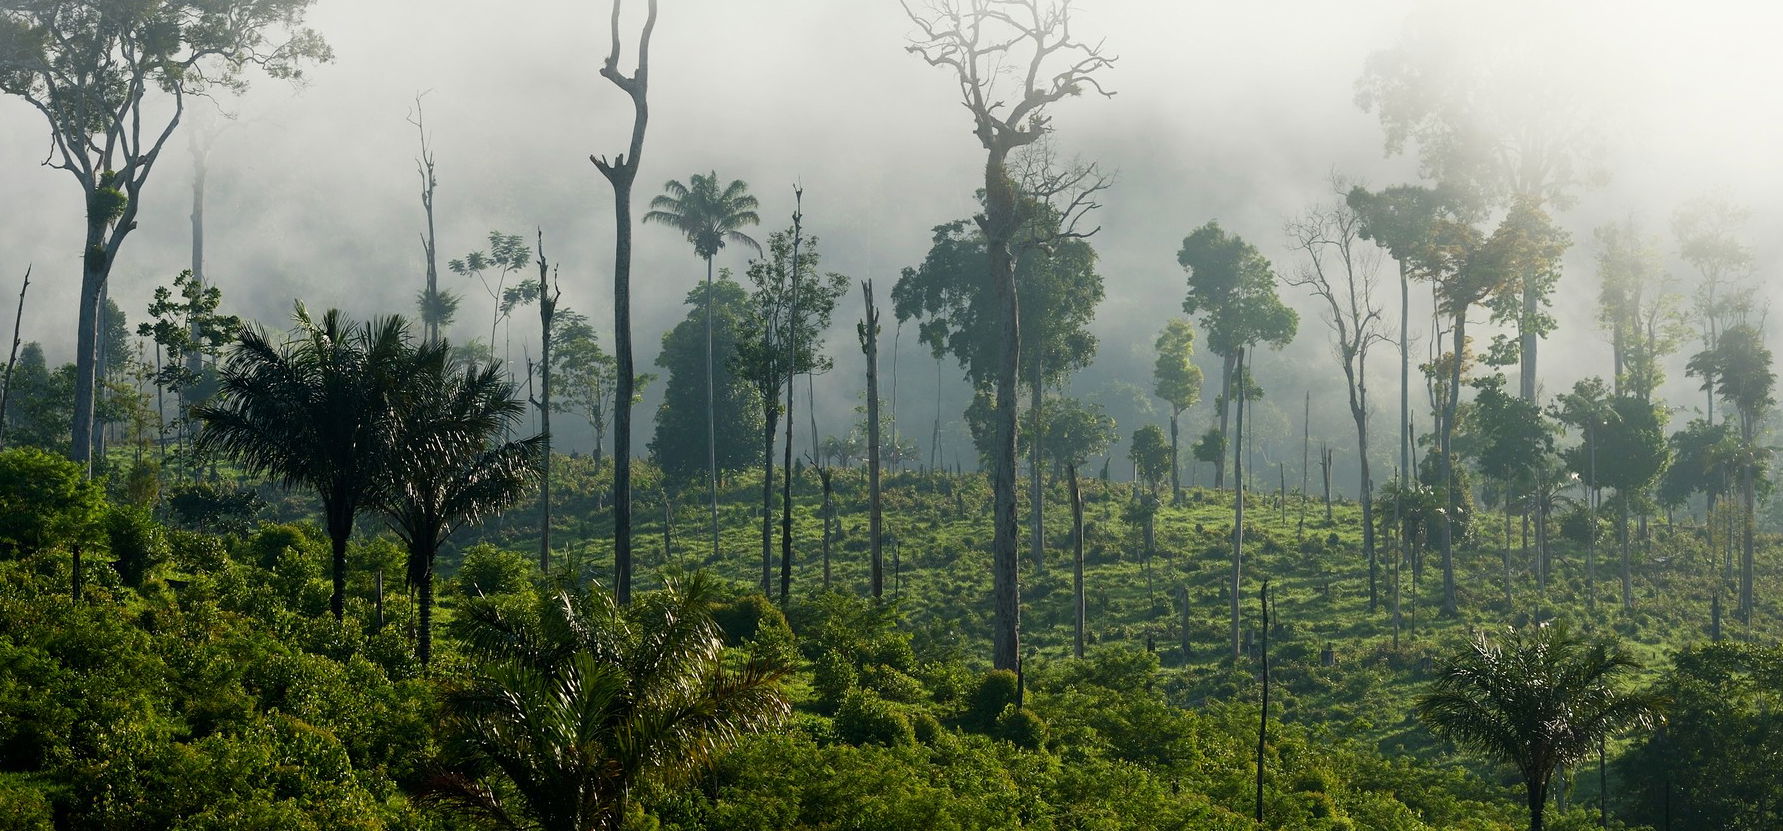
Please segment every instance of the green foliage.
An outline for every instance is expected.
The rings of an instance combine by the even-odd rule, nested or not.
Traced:
[[[1189,315],[1201,314],[1201,329],[1205,333],[1209,350],[1219,356],[1231,356],[1241,349],[1261,342],[1284,347],[1297,331],[1298,313],[1282,304],[1276,292],[1276,276],[1268,260],[1242,238],[1227,235],[1217,222],[1210,222],[1185,237],[1177,260],[1188,274],[1188,292],[1182,308]]]
[[[1154,493],[1169,476],[1171,464],[1171,449],[1168,440],[1161,429],[1155,425],[1145,425],[1134,432],[1129,445],[1129,458],[1134,464],[1139,478]]]
[[[1203,379],[1201,370],[1192,362],[1194,347],[1194,330],[1187,320],[1171,319],[1155,341],[1157,355],[1153,370],[1154,394],[1170,404],[1174,413],[1179,413],[1194,405],[1199,399]]]
[[[140,588],[150,571],[165,562],[170,556],[169,546],[162,529],[145,509],[126,506],[110,506],[104,520],[109,549],[113,559],[113,565],[124,585]]]
[[[1664,729],[1642,739],[1617,765],[1635,786],[1630,801],[1638,816],[1670,816],[1683,827],[1754,829],[1774,827],[1783,819],[1783,809],[1775,798],[1782,773],[1773,762],[1783,750],[1783,651],[1775,646],[1719,643],[1698,645],[1679,652],[1657,689],[1669,701]]]
[[[1015,707],[1020,698],[1020,679],[1014,672],[1007,670],[993,670],[983,676],[973,691],[964,716],[964,723],[980,732],[991,732],[1006,709]]]
[[[868,691],[856,689],[844,694],[835,716],[835,727],[837,738],[850,744],[860,745],[875,744],[887,746],[910,745],[917,740],[910,720],[891,703]]]
[[[970,220],[958,220],[934,227],[931,247],[920,266],[904,269],[891,294],[898,321],[918,320],[920,338],[936,357],[952,354],[975,390],[992,390],[996,381],[997,361],[1004,344],[997,288],[992,283],[985,237]],[[1088,325],[1105,293],[1094,250],[1087,240],[1071,238],[1046,246],[1021,248],[1015,260],[1015,280],[1020,289],[1018,374],[1023,384],[1033,384],[1035,372],[1040,372],[1042,387],[1052,387],[1090,364],[1098,344]],[[1029,204],[1026,210],[1044,210],[1039,205]]]
[[[531,591],[537,570],[533,560],[525,555],[486,543],[479,543],[465,550],[453,579],[458,593],[467,598],[504,594],[523,594]]]
[[[707,434],[707,375],[705,327],[709,304],[713,319],[713,423],[717,464],[721,471],[744,470],[759,454],[761,406],[752,387],[725,356],[735,355],[748,311],[749,295],[725,272],[709,288],[701,283],[687,294],[688,315],[665,334],[655,363],[667,373],[662,402],[655,415],[655,433],[650,445],[653,458],[673,480],[686,481],[706,475],[708,460],[706,442],[688,438]]]
[[[759,224],[758,200],[747,192],[747,185],[739,179],[721,187],[715,171],[704,175],[694,173],[687,184],[672,179],[665,184],[663,194],[652,199],[651,210],[642,217],[645,224],[661,224],[683,233],[698,257],[709,262],[729,243],[736,243],[759,252],[760,244],[739,229],[746,226]]]
[[[0,551],[13,557],[49,549],[91,545],[101,538],[104,509],[103,493],[95,484],[87,480],[80,466],[60,457],[36,448],[19,448],[0,452]]]

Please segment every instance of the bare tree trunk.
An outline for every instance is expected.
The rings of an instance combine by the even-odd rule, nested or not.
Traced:
[[[1221,378],[1221,391],[1218,404],[1219,414],[1219,437],[1225,441],[1231,435],[1228,429],[1233,387],[1234,366],[1239,359],[1238,354],[1222,355]],[[1215,464],[1214,486],[1216,490],[1224,487],[1226,476],[1226,463],[1225,456],[1222,452]]]
[[[103,292],[112,264],[111,245],[106,244],[107,219],[100,211],[101,196],[89,192],[89,215],[79,299],[71,457],[90,476],[93,471],[93,450],[98,363],[98,328]]]
[[[834,522],[834,515],[832,481],[832,471],[826,466],[818,465],[817,471],[821,481],[823,497],[822,509],[823,519],[821,552],[822,550],[822,585],[825,592],[831,591],[831,560],[832,530]]]
[[[764,596],[770,596],[772,589],[772,570],[773,466],[773,454],[774,438],[777,426],[777,405],[773,402],[775,396],[771,393],[764,408],[762,501],[761,518],[761,591]]]
[[[995,289],[1003,340],[995,384],[996,421],[992,456],[993,512],[993,582],[994,610],[993,667],[1019,672],[1020,595],[1016,543],[1018,525],[1015,492],[1016,424],[1016,392],[1020,349],[1019,304],[1010,244],[1018,225],[1015,185],[1008,177],[1005,164],[1007,151],[999,147],[990,150],[986,168],[986,214],[983,222],[992,281]]]
[[[0,450],[5,448],[5,429],[10,416],[9,403],[10,388],[21,340],[22,314],[33,268],[28,266],[20,291],[13,338],[3,380],[0,380]]]
[[[1045,562],[1043,513],[1044,507],[1044,495],[1041,470],[1042,456],[1043,407],[1044,403],[1043,368],[1040,357],[1036,355],[1030,384],[1031,398],[1030,408],[1031,430],[1029,451],[1030,537],[1031,554],[1037,573],[1044,570]]]
[[[796,389],[797,357],[800,350],[799,333],[798,287],[800,266],[799,255],[802,239],[802,188],[795,187],[795,199],[794,230],[790,281],[791,291],[790,315],[788,325],[785,428],[781,536],[780,604],[784,608],[789,605],[793,553],[792,548],[793,502],[792,498],[793,458]]]
[[[538,232],[539,308],[541,327],[541,399],[535,403],[539,411],[541,432],[544,442],[540,504],[541,519],[539,552],[541,573],[549,575],[551,563],[551,548],[552,434],[551,430],[553,323],[561,292],[551,279],[548,262],[545,256],[542,229]]]
[[[719,519],[715,427],[715,382],[714,333],[715,297],[713,291],[713,259],[707,256],[706,295],[706,396],[710,510],[711,556],[715,563],[719,556]]]
[[[1244,390],[1248,388],[1248,384],[1241,384],[1237,423],[1238,441],[1233,441],[1234,485],[1234,510],[1233,549],[1230,596],[1230,631],[1234,661],[1241,657],[1241,616],[1240,607],[1244,536],[1244,486],[1242,440],[1244,429]],[[1242,371],[1245,350],[1241,347],[1236,354],[1239,370]]]
[[[866,361],[868,441],[869,509],[870,587],[873,597],[877,599],[883,597],[884,581],[882,550],[881,476],[880,430],[878,391],[878,356],[879,314],[875,302],[872,283],[870,279],[861,283],[865,302],[865,318],[858,331]]]
[[[1742,519],[1741,542],[1740,608],[1742,624],[1750,625],[1754,610],[1755,542],[1755,479],[1751,463],[1742,464],[1741,485],[1744,508]],[[1746,449],[1754,448],[1756,430],[1755,417],[1748,413],[1741,412],[1741,423]]]
[[[1172,503],[1176,506],[1184,505],[1184,496],[1180,473],[1179,448],[1179,421],[1182,410],[1173,408],[1170,420],[1171,460],[1171,482],[1173,498]]]
[[[1086,620],[1086,610],[1084,588],[1084,566],[1085,552],[1083,524],[1083,504],[1075,465],[1069,465],[1067,471],[1072,511],[1073,531],[1073,596],[1074,618],[1074,656],[1081,660],[1084,656]]]
[[[627,94],[633,103],[634,119],[628,151],[610,161],[592,156],[590,160],[608,180],[614,193],[616,235],[614,277],[615,353],[618,377],[615,399],[614,438],[614,539],[615,599],[622,605],[630,604],[632,568],[631,422],[635,377],[630,306],[630,282],[633,226],[631,196],[639,166],[648,119],[648,61],[650,42],[657,16],[657,0],[648,0],[648,15],[639,38],[637,67],[629,78],[619,71],[621,0],[613,0],[611,51],[599,73]]]
[[[1300,491],[1300,504],[1298,528],[1297,535],[1303,539],[1305,530],[1308,489],[1310,478],[1310,389],[1304,395],[1302,481]]]
[[[1334,452],[1327,444],[1322,450],[1322,459],[1321,463],[1324,507],[1326,524],[1334,522],[1333,513],[1332,478],[1334,463]]]
[[[1457,508],[1453,448],[1454,425],[1459,403],[1461,372],[1466,346],[1466,310],[1464,306],[1455,313],[1453,362],[1443,420],[1441,447],[1446,509],[1443,520],[1442,561],[1443,583],[1443,614],[1453,616],[1457,612],[1455,579],[1453,557],[1453,518]]]

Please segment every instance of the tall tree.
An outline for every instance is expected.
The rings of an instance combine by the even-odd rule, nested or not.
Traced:
[[[713,322],[716,353],[725,357],[713,374],[715,393],[717,460],[720,472],[743,470],[757,458],[756,443],[760,430],[761,410],[750,384],[736,372],[728,356],[734,355],[748,315],[749,293],[733,279],[729,269],[721,269],[717,279],[709,286],[699,283],[686,294],[687,315],[663,336],[655,364],[668,373],[662,401],[655,415],[654,434],[649,444],[650,454],[665,474],[680,482],[691,482],[707,469],[708,457],[687,437],[703,431],[705,424],[704,326],[708,316]]]
[[[765,595],[772,591],[773,461],[776,428],[783,413],[782,393],[790,388],[793,376],[829,368],[832,359],[821,351],[821,335],[828,327],[836,300],[847,287],[847,277],[837,274],[820,275],[819,268],[821,258],[816,237],[807,238],[795,265],[792,250],[793,233],[790,229],[769,235],[766,258],[752,262],[746,274],[751,289],[733,357],[733,370],[755,392],[761,410],[763,466],[762,495],[762,589]]]
[[[1228,431],[1239,350],[1264,342],[1280,348],[1292,340],[1298,328],[1298,314],[1281,303],[1276,291],[1276,275],[1270,263],[1252,245],[1235,235],[1229,235],[1215,222],[1210,222],[1185,237],[1177,261],[1187,273],[1188,291],[1182,306],[1186,314],[1199,315],[1209,351],[1222,358],[1220,392],[1215,402],[1218,433],[1223,437]],[[1215,488],[1224,487],[1226,466],[1223,454],[1215,468]],[[1233,445],[1234,453],[1243,449]]]
[[[1326,319],[1335,339],[1334,349],[1345,377],[1349,408],[1357,435],[1357,455],[1360,472],[1358,497],[1361,506],[1363,554],[1369,570],[1369,610],[1378,608],[1378,563],[1376,554],[1369,422],[1371,413],[1367,385],[1367,360],[1375,344],[1388,339],[1383,330],[1383,312],[1374,295],[1378,281],[1378,255],[1363,241],[1364,216],[1354,208],[1342,202],[1310,208],[1302,218],[1287,225],[1288,239],[1305,257],[1306,263],[1286,282],[1304,288],[1322,301]],[[1341,183],[1335,183],[1340,194],[1346,190]]]
[[[1072,8],[1067,0],[937,0],[928,15],[920,15],[899,0],[920,33],[908,49],[929,64],[949,71],[956,77],[963,102],[973,119],[973,131],[987,155],[984,171],[984,213],[974,219],[983,235],[989,278],[996,300],[994,325],[1003,338],[994,376],[996,395],[996,440],[992,456],[993,522],[992,548],[994,612],[993,665],[1010,671],[1018,668],[1020,597],[1017,572],[1015,473],[1016,403],[1021,338],[1016,266],[1012,245],[1024,225],[1016,183],[1007,168],[1010,154],[1034,143],[1050,131],[1049,108],[1065,98],[1091,91],[1106,94],[1096,76],[1115,62],[1100,47],[1075,39],[1071,32]],[[1025,71],[1005,73],[1004,68],[1020,66]]]
[[[1747,209],[1722,198],[1711,196],[1690,200],[1673,215],[1673,229],[1680,255],[1699,274],[1694,297],[1695,315],[1700,327],[1704,354],[1717,352],[1722,332],[1744,321],[1753,306],[1753,290],[1748,281],[1753,265],[1753,253],[1738,234],[1750,216]],[[1705,364],[1699,368],[1711,374],[1703,375],[1706,398],[1706,420],[1714,425],[1717,388],[1713,365]]]
[[[1153,369],[1154,394],[1171,406],[1170,426],[1171,484],[1174,504],[1181,505],[1183,501],[1179,447],[1179,421],[1182,413],[1199,401],[1203,377],[1200,368],[1193,364],[1194,332],[1189,322],[1183,319],[1171,319],[1155,341],[1157,355]]]
[[[1411,280],[1414,275],[1422,277],[1421,269],[1429,260],[1426,254],[1438,219],[1447,211],[1445,205],[1454,197],[1449,191],[1401,184],[1375,194],[1360,186],[1352,187],[1345,202],[1360,218],[1359,235],[1386,250],[1397,265],[1401,287],[1398,347],[1400,363],[1398,442],[1398,486],[1394,488],[1395,528],[1399,530],[1399,563],[1410,559],[1412,535],[1405,533],[1407,512],[1404,498],[1416,476],[1412,459],[1410,356]]]
[[[541,573],[550,573],[552,498],[551,452],[553,437],[550,422],[551,413],[556,409],[553,403],[554,381],[553,372],[556,366],[555,350],[562,327],[558,320],[562,295],[557,268],[550,263],[545,255],[542,228],[537,233],[537,265],[539,272],[537,279],[524,281],[506,290],[502,298],[504,314],[521,305],[534,304],[538,306],[540,325],[540,359],[536,365],[528,359],[527,372],[529,397],[531,393],[531,380],[536,373],[540,379],[539,397],[528,402],[538,411],[543,447],[541,458],[539,562]]]
[[[129,0],[81,0],[77,2],[15,2],[0,11],[0,91],[22,99],[46,118],[51,136],[50,167],[69,173],[79,185],[86,214],[79,301],[71,456],[91,469],[99,362],[100,314],[108,279],[125,239],[136,229],[145,188],[160,153],[184,116],[187,97],[240,88],[245,70],[256,66],[273,78],[298,79],[305,64],[330,60],[331,52],[318,34],[302,26],[312,0],[173,0],[146,4]]]
[[[622,607],[630,602],[632,577],[631,420],[635,380],[630,294],[633,225],[632,216],[632,191],[640,165],[648,117],[649,48],[657,17],[657,0],[647,0],[647,17],[638,39],[636,68],[629,77],[620,70],[622,0],[614,0],[611,21],[611,48],[599,74],[628,95],[635,111],[628,150],[610,159],[590,155],[590,160],[611,185],[614,194],[616,231],[614,278],[615,347],[618,376],[615,413],[614,540],[615,596]]]
[[[11,412],[9,398],[12,388],[14,371],[18,364],[18,355],[21,342],[20,331],[27,292],[29,287],[32,268],[28,267],[22,282],[17,309],[15,313],[15,325],[3,378],[0,382],[0,450],[5,448],[5,432]]]
[[[545,433],[515,442],[500,438],[514,427],[524,414],[524,405],[515,398],[515,386],[498,365],[456,366],[445,341],[427,339],[404,355],[389,457],[381,469],[376,503],[407,548],[407,580],[419,594],[417,656],[424,665],[431,662],[435,563],[439,549],[457,529],[483,520],[520,501],[541,474],[543,457],[550,451]]]
[[[1448,13],[1459,7],[1430,7],[1411,14],[1396,45],[1371,54],[1357,86],[1357,103],[1366,111],[1379,113],[1388,154],[1397,154],[1414,145],[1422,173],[1431,180],[1455,185],[1507,209],[1521,203],[1540,211],[1569,207],[1579,190],[1605,182],[1603,123],[1593,93],[1575,65],[1556,62],[1566,50],[1557,37],[1560,28],[1532,25],[1525,17],[1490,7],[1470,8],[1461,25]],[[1538,345],[1557,325],[1548,310],[1559,269],[1538,269],[1531,265],[1506,277],[1512,284],[1495,311],[1517,330],[1521,398],[1536,399]]]
[[[880,314],[875,302],[872,281],[868,280],[861,283],[865,306],[864,318],[857,324],[857,333],[866,361],[866,382],[867,458],[869,486],[870,591],[875,600],[883,596],[881,460],[880,446],[881,436],[878,373],[878,341],[881,331]]]
[[[617,385],[616,360],[600,347],[598,337],[584,316],[566,308],[554,315],[554,363],[562,381],[563,395],[554,398],[552,405],[557,412],[574,414],[586,420],[593,432],[594,444],[592,455],[597,468],[601,463],[606,434],[616,408],[615,396]],[[634,380],[634,391],[643,389],[656,376],[645,373]]]
[[[403,387],[404,356],[409,352],[407,324],[398,316],[358,324],[332,309],[316,322],[299,305],[296,315],[297,329],[285,344],[274,343],[265,332],[252,327],[241,332],[224,365],[218,397],[193,409],[202,427],[195,445],[198,450],[230,457],[251,473],[272,475],[289,487],[305,487],[317,492],[332,549],[333,589],[329,606],[337,621],[343,616],[347,563],[346,548],[357,515],[376,503],[390,458]]]
[[[664,185],[664,193],[654,198],[642,222],[662,224],[681,232],[706,265],[706,287],[711,290],[715,257],[728,243],[735,243],[760,253],[761,245],[739,229],[759,224],[758,202],[742,180],[734,180],[721,188],[714,170],[706,175],[692,174],[687,185],[672,179]],[[707,413],[708,486],[710,499],[712,557],[718,557],[718,476],[716,428],[716,370],[713,307],[707,304],[705,381]]]
[[[1715,348],[1698,354],[1691,361],[1692,374],[1704,378],[1706,387],[1713,378],[1714,392],[1738,413],[1740,432],[1739,458],[1736,465],[1743,504],[1743,512],[1740,578],[1740,612],[1743,622],[1750,622],[1754,602],[1753,596],[1756,508],[1756,485],[1768,461],[1769,449],[1758,444],[1762,422],[1775,405],[1776,372],[1772,352],[1765,342],[1762,331],[1750,323],[1740,322],[1720,332]]]
[[[422,784],[428,799],[456,807],[472,818],[506,828],[535,828],[541,831],[619,831],[635,822],[635,794],[647,787],[673,788],[684,784],[745,735],[772,728],[790,712],[781,682],[789,670],[771,659],[751,658],[734,671],[725,659],[724,636],[713,618],[718,586],[697,577],[642,596],[635,607],[626,608],[604,594],[561,589],[541,599],[531,614],[515,614],[493,601],[474,602],[465,612],[468,647],[484,663],[473,681],[447,701],[447,738],[441,772]]]
[[[1475,636],[1464,650],[1441,663],[1429,690],[1418,699],[1415,710],[1419,720],[1440,737],[1516,767],[1524,782],[1531,831],[1543,831],[1549,786],[1556,770],[1585,761],[1604,739],[1653,724],[1658,716],[1658,701],[1649,694],[1626,692],[1621,686],[1640,666],[1625,648],[1605,640],[1583,641],[1560,626],[1534,625],[1493,636],[1482,633]]]
[[[1599,472],[1599,463],[1603,456],[1601,435],[1619,416],[1607,386],[1600,377],[1592,377],[1576,382],[1572,391],[1557,398],[1554,408],[1556,420],[1581,430],[1582,442],[1565,453],[1568,465],[1585,489],[1585,512],[1588,518],[1586,546],[1586,594],[1587,608],[1594,611],[1597,597],[1596,584],[1596,551],[1602,482]]]
[[[490,335],[487,341],[491,354],[498,356],[505,364],[510,360],[505,343],[498,349],[497,333],[502,330],[502,323],[509,318],[518,300],[511,298],[511,291],[506,282],[511,276],[532,265],[532,252],[521,236],[492,231],[487,236],[489,247],[487,252],[479,250],[449,261],[448,268],[459,276],[475,278],[490,296],[492,302]],[[490,282],[492,273],[494,282]]]
[[[1029,394],[1027,435],[1040,435],[1046,392],[1090,364],[1098,342],[1088,327],[1104,291],[1092,245],[1071,227],[1088,210],[1096,207],[1091,197],[1107,184],[1091,166],[1058,171],[1045,144],[1024,150],[1010,165],[1022,172],[1019,181],[1025,227],[1012,243],[1019,293],[1018,375]],[[999,300],[985,264],[984,234],[970,232],[964,220],[936,227],[931,248],[920,267],[905,269],[892,293],[898,320],[920,319],[919,337],[938,353],[953,352],[975,390],[993,394],[1004,333],[997,325]],[[1042,568],[1044,553],[1040,532],[1044,506],[1040,476],[1044,453],[1042,441],[1028,444],[1029,468],[1031,553],[1037,568]],[[993,402],[983,427],[993,431],[997,413]],[[994,445],[993,433],[978,438]]]
[[[1609,337],[1612,351],[1614,389],[1617,395],[1629,395],[1648,401],[1663,378],[1661,360],[1679,346],[1682,317],[1676,297],[1669,292],[1658,241],[1646,234],[1632,218],[1600,226],[1594,233],[1600,282],[1598,321]]]
[[[420,237],[425,271],[425,285],[416,300],[425,336],[435,341],[441,337],[441,328],[450,324],[457,311],[460,299],[455,293],[439,287],[438,252],[435,215],[435,200],[438,183],[432,138],[426,127],[421,95],[417,95],[410,121],[417,129],[419,141],[419,154],[416,159],[416,165],[421,184],[419,193],[425,219],[425,228]]]
[[[1468,432],[1474,446],[1472,454],[1481,474],[1500,485],[1507,528],[1515,494],[1532,490],[1541,470],[1550,465],[1554,449],[1553,428],[1539,407],[1506,391],[1506,378],[1500,373],[1473,381],[1476,396],[1466,415]],[[1504,543],[1503,562],[1507,603],[1512,599],[1511,537],[1507,532]]]

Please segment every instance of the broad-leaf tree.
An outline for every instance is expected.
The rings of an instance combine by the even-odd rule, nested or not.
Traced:
[[[1182,307],[1188,315],[1201,315],[1201,326],[1208,350],[1222,359],[1220,392],[1215,402],[1218,434],[1225,436],[1228,432],[1240,351],[1263,342],[1279,348],[1290,342],[1298,330],[1298,314],[1283,304],[1276,292],[1277,277],[1269,261],[1249,243],[1235,235],[1230,235],[1216,222],[1210,222],[1185,237],[1176,259],[1187,274],[1187,293]],[[1226,466],[1223,454],[1215,469],[1215,488],[1224,487]]]
[[[273,78],[299,79],[303,65],[332,58],[322,38],[302,24],[314,0],[165,0],[147,3],[136,0],[23,0],[0,8],[0,92],[22,99],[46,118],[51,137],[48,166],[72,175],[81,190],[86,217],[77,326],[76,370],[71,456],[86,464],[93,449],[99,358],[100,315],[107,282],[125,239],[136,229],[147,183],[164,147],[183,118],[188,97],[242,91],[248,71],[256,66]]]
[[[1170,404],[1171,485],[1174,503],[1179,505],[1184,501],[1181,483],[1180,438],[1179,420],[1182,413],[1199,401],[1203,376],[1200,368],[1192,362],[1194,346],[1194,331],[1188,320],[1177,318],[1169,321],[1155,342],[1156,356],[1153,372],[1154,394]]]
[[[1088,92],[1105,92],[1096,76],[1115,62],[1099,45],[1079,40],[1071,33],[1072,9],[1067,0],[939,0],[921,14],[900,1],[919,32],[908,51],[955,77],[963,103],[971,116],[973,133],[986,153],[984,172],[984,213],[974,218],[983,235],[989,282],[995,299],[991,330],[1002,335],[994,372],[995,435],[992,460],[993,520],[992,554],[994,615],[993,662],[996,668],[1014,671],[1019,665],[1020,590],[1017,577],[1016,458],[1016,391],[1022,340],[1015,243],[1024,225],[1017,183],[1009,168],[1011,153],[1041,140],[1051,130],[1050,107],[1064,99]]]
[[[751,385],[737,373],[729,357],[734,354],[748,314],[748,293],[725,269],[711,285],[698,284],[686,294],[687,314],[663,335],[655,364],[667,374],[661,404],[656,412],[653,436],[649,446],[653,458],[665,474],[680,482],[692,482],[708,467],[709,457],[687,437],[702,432],[706,418],[704,347],[706,320],[711,319],[714,328],[713,341],[718,354],[726,357],[712,375],[715,395],[717,464],[721,473],[748,468],[757,457],[761,410]]]
[[[1704,387],[1711,387],[1716,395],[1735,410],[1739,418],[1739,455],[1733,466],[1737,473],[1743,506],[1743,514],[1740,577],[1740,614],[1747,623],[1753,610],[1753,595],[1757,485],[1768,462],[1770,450],[1759,445],[1760,431],[1764,420],[1775,405],[1776,370],[1771,349],[1766,345],[1762,331],[1750,323],[1740,322],[1721,332],[1714,347],[1693,357],[1690,363],[1691,374],[1704,378]]]
[[[755,394],[761,413],[763,466],[762,514],[762,589],[765,595],[772,589],[773,454],[777,422],[783,414],[782,394],[796,375],[828,370],[832,361],[821,349],[821,336],[828,328],[835,303],[847,286],[845,275],[819,273],[821,258],[816,237],[805,238],[795,266],[792,230],[771,233],[765,258],[751,263],[746,275],[750,289],[732,360],[732,370]],[[783,564],[783,601],[788,591],[788,564]]]

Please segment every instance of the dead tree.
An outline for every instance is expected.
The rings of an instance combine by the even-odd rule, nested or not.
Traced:
[[[5,445],[4,433],[9,413],[9,398],[11,383],[21,340],[22,315],[26,296],[30,282],[32,267],[28,266],[20,292],[13,338],[3,380],[0,380],[0,449],[4,449]]]
[[[561,293],[555,269],[551,267],[544,253],[542,228],[538,232],[538,255],[537,264],[539,268],[538,303],[541,326],[540,398],[531,402],[540,412],[540,427],[544,442],[542,458],[542,480],[540,500],[541,523],[539,556],[541,573],[549,574],[551,543],[551,454],[552,436],[551,429],[554,320]]]
[[[878,389],[878,337],[880,333],[880,316],[875,301],[872,280],[866,280],[861,283],[865,304],[865,318],[857,324],[857,332],[866,360],[866,397],[868,432],[867,458],[869,482],[869,511],[870,587],[874,598],[882,598],[884,586],[882,547],[881,461]]]
[[[614,425],[614,594],[621,605],[630,603],[632,569],[631,424],[635,379],[630,306],[630,277],[632,254],[632,192],[638,171],[648,119],[648,61],[650,42],[657,17],[657,1],[649,0],[647,18],[638,40],[638,59],[634,72],[627,77],[618,67],[622,51],[620,27],[623,0],[614,0],[611,18],[611,48],[599,74],[628,95],[633,105],[634,118],[628,150],[609,161],[606,157],[590,155],[590,160],[608,181],[614,193],[616,234],[614,276],[615,352],[617,374]]]
[[[794,185],[795,209],[793,216],[792,260],[789,278],[791,303],[786,348],[786,391],[781,533],[781,561],[779,595],[780,603],[783,608],[789,607],[793,557],[792,544],[793,511],[792,492],[794,449],[794,407],[796,391],[796,377],[799,365],[798,354],[801,347],[799,332],[799,288],[800,250],[802,242],[802,187]]]
[[[921,15],[902,0],[901,5],[920,32],[908,50],[931,65],[954,73],[961,97],[973,120],[973,131],[987,155],[984,171],[984,212],[975,219],[985,239],[990,277],[997,297],[1003,341],[996,377],[996,419],[991,457],[993,496],[993,665],[999,669],[1016,670],[1019,666],[1019,599],[1015,483],[1016,394],[1020,348],[1019,311],[1012,245],[1023,225],[1016,185],[1006,168],[1011,152],[1040,140],[1050,129],[1049,106],[1086,90],[1108,95],[1094,76],[1115,62],[1099,45],[1078,41],[1070,31],[1070,0],[936,0]]]
[[[420,196],[427,228],[420,238],[424,260],[426,283],[419,301],[425,337],[431,341],[439,340],[441,325],[447,322],[454,301],[447,295],[442,294],[439,288],[436,226],[434,209],[437,180],[431,139],[426,130],[421,94],[415,98],[415,115],[409,120],[418,130],[420,153],[415,162],[421,182]]]
[[[1369,612],[1377,611],[1379,574],[1375,537],[1369,445],[1369,406],[1367,382],[1367,359],[1373,346],[1388,339],[1383,329],[1384,311],[1375,296],[1380,260],[1379,249],[1363,242],[1363,217],[1340,198],[1331,206],[1314,206],[1300,219],[1289,223],[1287,230],[1290,243],[1304,254],[1305,262],[1288,283],[1308,290],[1323,303],[1326,321],[1334,337],[1333,347],[1346,381],[1347,401],[1357,435],[1357,456],[1360,478],[1358,494],[1362,516],[1362,548],[1369,571]],[[1348,190],[1347,183],[1334,179],[1332,188],[1340,195]]]

